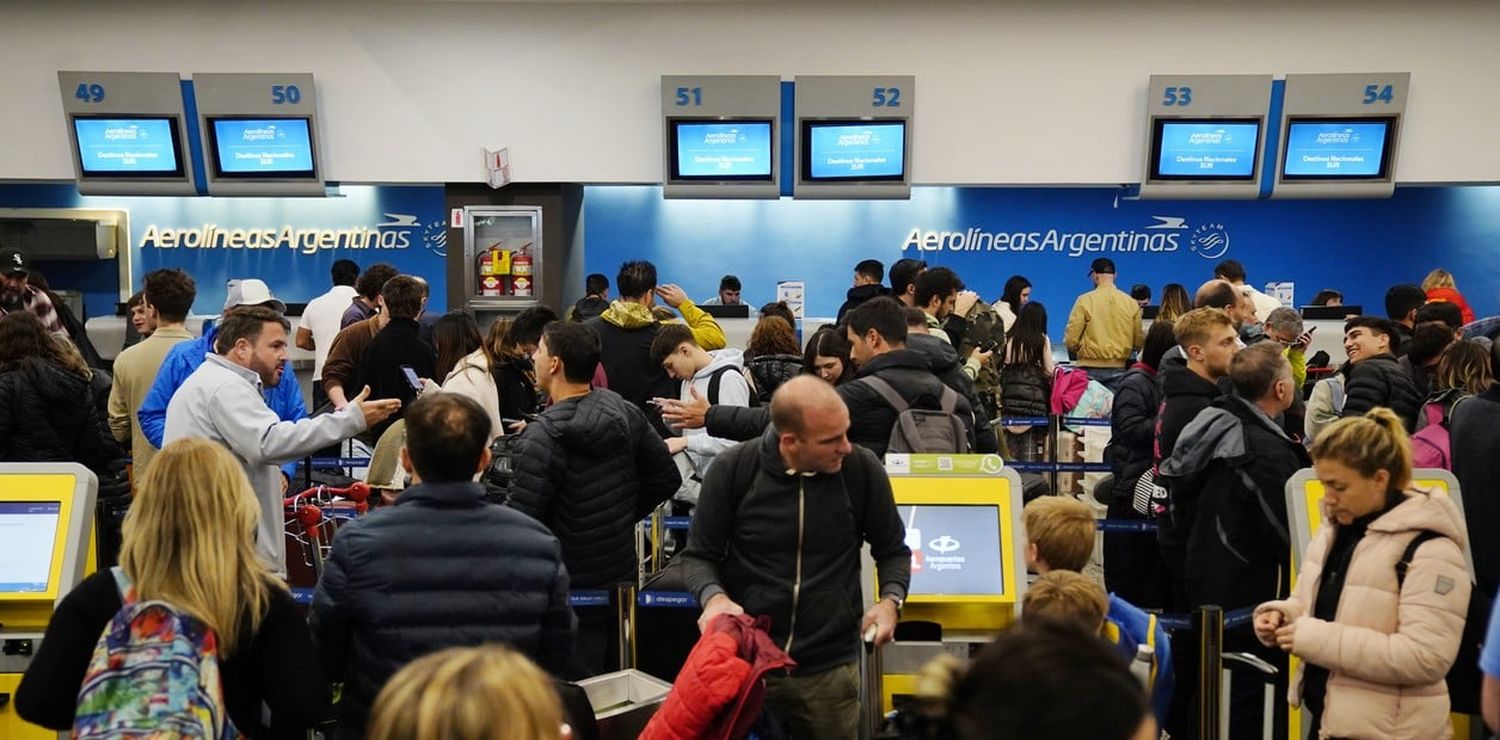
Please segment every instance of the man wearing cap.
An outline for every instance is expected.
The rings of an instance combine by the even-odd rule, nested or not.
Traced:
[[[1064,339],[1068,350],[1076,354],[1078,366],[1086,369],[1090,377],[1113,389],[1113,382],[1124,373],[1132,353],[1143,346],[1144,337],[1141,306],[1128,294],[1115,287],[1116,269],[1112,259],[1098,258],[1093,261],[1089,274],[1095,289],[1082,295],[1075,302],[1067,322]]]
[[[24,310],[33,313],[43,324],[49,333],[66,337],[67,332],[48,295],[43,291],[29,285],[30,262],[22,252],[16,249],[0,249],[0,316],[16,311]]]
[[[178,344],[169,351],[146,398],[137,413],[141,429],[150,443],[159,449],[162,445],[168,405],[177,391],[192,373],[213,353],[218,326],[210,321],[204,321],[203,337]],[[278,383],[262,388],[266,404],[282,421],[295,422],[308,417],[308,412],[289,360],[286,360]],[[260,279],[229,280],[224,310],[226,315],[241,306],[264,306],[281,313],[285,312],[285,304],[274,297],[266,284]],[[282,468],[288,482],[295,473],[296,460],[285,464]]]

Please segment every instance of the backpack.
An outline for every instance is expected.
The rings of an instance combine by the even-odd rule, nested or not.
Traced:
[[[1485,641],[1492,601],[1475,583],[1472,588],[1457,656],[1446,676],[1446,680],[1452,713],[1481,714],[1482,674],[1480,667],[1480,653]],[[1417,534],[1409,543],[1395,567],[1399,591],[1404,585],[1407,573],[1418,549],[1423,543],[1443,537],[1434,531],[1424,531]]]
[[[968,431],[955,412],[960,397],[952,388],[943,383],[939,410],[912,409],[902,396],[885,380],[873,375],[857,380],[874,391],[897,412],[897,419],[889,437],[887,453],[919,453],[962,454],[970,451]]]
[[[521,435],[512,432],[496,438],[491,445],[492,460],[481,478],[486,490],[484,499],[490,503],[503,504],[507,502],[512,486],[514,474],[516,447]]]
[[[118,566],[111,569],[124,604],[98,640],[79,694],[73,729],[73,738],[157,737],[230,739],[242,737],[229,717],[222,696],[216,635],[197,619],[163,601],[138,601],[132,583]]]
[[[1414,468],[1439,468],[1452,471],[1450,427],[1454,412],[1458,406],[1467,396],[1460,396],[1452,405],[1446,407],[1442,401],[1429,402],[1422,408],[1426,424],[1411,437]]]
[[[744,371],[741,367],[733,365],[725,365],[715,370],[710,376],[707,391],[707,399],[711,405],[719,405],[719,397],[722,378],[727,372],[734,371],[745,379],[750,391],[746,405],[750,407],[758,407],[760,403],[753,381]]]

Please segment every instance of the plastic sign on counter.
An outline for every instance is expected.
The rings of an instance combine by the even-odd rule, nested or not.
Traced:
[[[983,455],[967,454],[963,455],[923,454],[889,453],[884,457],[887,475],[903,475],[926,476],[959,475],[965,476],[984,475],[1001,475],[1005,467],[1003,459],[998,455],[989,454]]]

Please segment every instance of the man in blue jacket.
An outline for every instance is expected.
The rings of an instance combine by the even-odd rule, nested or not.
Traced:
[[[161,448],[165,428],[167,407],[177,390],[214,350],[218,327],[210,321],[205,321],[202,337],[176,345],[166,355],[153,385],[137,413],[141,429],[152,445]],[[285,362],[280,383],[265,389],[266,404],[283,421],[294,422],[308,417],[308,412],[289,359]],[[265,283],[258,279],[230,280],[224,309],[226,313],[240,306],[265,306],[284,314],[287,306],[274,297]],[[294,477],[297,461],[286,463],[282,469],[289,482]]]

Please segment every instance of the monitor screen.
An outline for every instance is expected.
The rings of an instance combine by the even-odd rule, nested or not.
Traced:
[[[311,178],[316,177],[309,119],[304,118],[209,118],[210,148],[217,177],[229,178]]]
[[[0,593],[16,594],[25,593],[45,593],[49,588],[61,507],[59,501],[47,502],[0,502]]]
[[[965,595],[998,596],[1004,593],[1004,581],[998,506],[990,505],[898,505],[898,511],[906,527],[906,542],[912,551],[910,595]]]
[[[692,180],[748,180],[769,182],[772,178],[772,123],[768,120],[709,121],[675,120],[671,122],[673,179]]]
[[[1388,176],[1391,136],[1393,132],[1392,119],[1293,119],[1289,120],[1282,175],[1285,180],[1384,179]]]
[[[905,145],[906,123],[902,121],[871,122],[849,121],[803,121],[803,179],[815,181],[883,181],[902,181],[905,175]]]
[[[184,171],[176,119],[171,117],[150,117],[110,118],[76,117],[73,122],[77,142],[81,173],[85,177],[183,177]]]
[[[1254,179],[1259,144],[1260,124],[1258,120],[1178,120],[1157,118],[1154,124],[1152,156],[1152,179],[1172,180],[1249,181]]]

